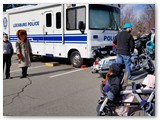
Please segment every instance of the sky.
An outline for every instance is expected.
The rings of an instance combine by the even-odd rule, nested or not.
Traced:
[[[135,16],[136,14],[137,18],[139,18],[144,10],[147,4],[123,4],[125,5],[122,10],[122,11],[128,9],[129,8],[133,8],[134,12],[135,10]]]

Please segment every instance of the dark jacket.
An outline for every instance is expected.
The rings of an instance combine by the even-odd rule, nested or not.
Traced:
[[[112,63],[114,64],[110,65],[110,70],[113,74],[109,76],[109,77],[108,81],[111,86],[111,90],[110,90],[115,96],[118,95],[121,89],[121,85],[120,85],[122,78],[123,66],[121,64],[117,63]]]
[[[119,32],[115,37],[113,43],[117,45],[117,54],[128,55],[132,54],[130,53],[132,52],[133,53],[135,45],[134,46],[134,41],[133,37],[130,33],[126,31],[121,31],[123,32]]]
[[[110,92],[112,92],[116,98],[117,94],[118,96],[120,91],[121,86],[120,88],[121,79],[114,74],[113,74],[109,76],[108,80],[110,87],[111,85]]]
[[[123,75],[122,77],[123,70],[123,66],[119,63],[112,63],[114,64],[110,65],[110,71],[113,73],[109,75],[108,78],[108,79],[104,87],[104,92],[108,97],[108,99],[113,100],[118,97],[122,87],[121,82]],[[111,97],[109,96],[111,91],[112,94],[114,95]]]
[[[6,40],[8,41],[3,41],[3,54],[6,55],[4,54],[11,55],[12,57],[13,53],[13,47],[11,43],[9,42],[11,41]]]

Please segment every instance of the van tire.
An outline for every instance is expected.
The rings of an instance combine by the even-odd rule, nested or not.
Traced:
[[[80,53],[77,51],[75,51],[71,53],[70,57],[70,61],[73,66],[77,68],[80,68],[83,63],[83,59],[81,57]]]

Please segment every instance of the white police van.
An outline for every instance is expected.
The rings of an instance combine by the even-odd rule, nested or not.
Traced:
[[[15,51],[15,43],[17,39],[16,32],[20,29],[26,29],[28,36],[28,40],[30,41],[34,55],[40,55],[45,56],[56,57],[69,58],[74,67],[80,67],[83,63],[83,58],[88,59],[93,58],[93,50],[102,47],[106,47],[110,49],[112,44],[113,38],[118,32],[118,27],[120,23],[120,6],[117,4],[58,4],[39,4],[35,6],[28,6],[11,9],[4,12],[3,17],[3,31],[9,35],[9,39],[12,43]]]

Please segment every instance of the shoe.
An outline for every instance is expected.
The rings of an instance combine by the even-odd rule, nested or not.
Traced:
[[[101,96],[99,100],[98,101],[99,104],[103,103],[103,102],[105,98],[106,97]]]
[[[11,79],[13,78],[9,76],[7,77],[5,78],[7,79]]]
[[[21,76],[20,79],[28,77],[26,76]]]
[[[128,83],[132,83],[133,81],[134,80],[128,79]]]

